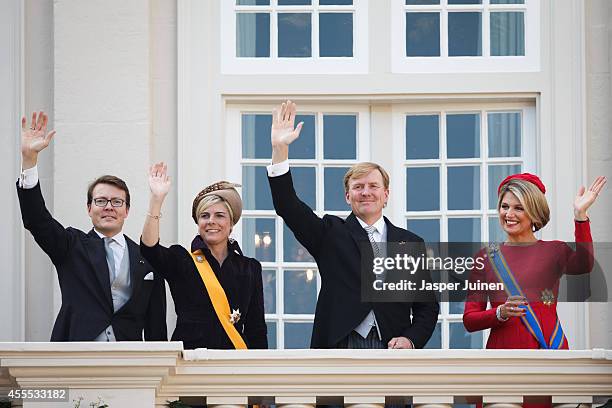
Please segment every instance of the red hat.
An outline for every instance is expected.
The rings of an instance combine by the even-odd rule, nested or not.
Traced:
[[[533,184],[545,195],[546,190],[545,186],[538,176],[528,173],[523,173],[521,174],[517,174],[511,175],[505,178],[500,184],[498,188],[498,196],[500,192],[502,187],[502,186],[508,182],[513,179],[520,179],[524,180]]]

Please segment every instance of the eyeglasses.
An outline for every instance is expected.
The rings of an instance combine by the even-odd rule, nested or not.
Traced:
[[[107,199],[105,198],[96,198],[92,200],[95,205],[99,207],[106,207],[108,203],[109,202],[110,202],[112,207],[122,207],[125,202],[125,200],[118,198]]]

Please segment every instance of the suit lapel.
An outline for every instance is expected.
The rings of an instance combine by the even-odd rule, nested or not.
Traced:
[[[384,216],[384,220],[386,224],[387,230],[387,242],[390,243],[396,243],[400,242],[405,241],[404,234],[403,230],[395,226],[385,217]]]
[[[143,257],[141,256],[139,246],[134,242],[126,236],[124,235],[127,244],[127,248],[129,255],[130,264],[129,266],[130,270],[129,270],[132,288],[132,294],[131,299],[135,298],[135,294],[139,291],[143,283],[144,276],[147,271],[145,267],[145,263]]]
[[[101,288],[101,293],[103,293],[105,302],[112,312],[113,308],[112,297],[110,287],[110,279],[108,266],[106,258],[106,251],[104,247],[104,242],[93,229],[88,233],[88,238],[85,242],[85,246],[90,260],[93,267],[96,278]]]
[[[362,227],[356,217],[352,212],[346,219],[345,221],[352,238],[357,246],[360,253],[363,257],[362,248],[371,248],[369,241],[368,236],[366,232]],[[367,255],[373,256],[373,251],[368,251]],[[364,243],[368,245],[364,246]]]

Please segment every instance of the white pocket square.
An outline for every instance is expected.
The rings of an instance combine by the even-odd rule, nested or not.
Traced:
[[[145,275],[144,280],[154,280],[154,274],[152,271],[150,272],[149,273]]]

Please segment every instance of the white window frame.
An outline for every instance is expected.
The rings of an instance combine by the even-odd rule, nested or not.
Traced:
[[[310,12],[312,17],[311,57],[299,58],[277,56],[277,40],[278,36],[277,23],[278,0],[270,0],[270,6],[237,6],[235,0],[223,0],[220,6],[220,30],[221,74],[270,74],[274,73],[283,74],[362,74],[368,72],[368,0],[353,0],[353,6],[319,6],[319,0],[312,0],[312,5],[306,6],[281,6],[282,12]],[[234,14],[238,11],[261,12],[270,13],[270,57],[236,57],[236,18]],[[319,57],[319,12],[346,12],[353,11],[353,57]]]
[[[522,172],[540,173],[537,160],[538,155],[536,112],[535,102],[481,102],[425,102],[417,104],[402,104],[394,105],[392,115],[394,176],[391,181],[393,190],[394,210],[394,220],[402,220],[404,229],[408,218],[440,218],[440,241],[445,242],[448,238],[448,219],[464,216],[480,218],[483,239],[488,239],[489,228],[489,217],[496,215],[496,211],[488,209],[488,184],[483,176],[489,163],[522,164]],[[505,112],[522,112],[522,124],[521,156],[516,158],[487,158],[488,144],[488,136],[485,129],[486,114],[494,111]],[[480,167],[480,190],[481,210],[447,210],[447,197],[445,189],[446,177],[444,167],[453,166],[460,164],[474,164]],[[446,114],[480,113],[480,158],[460,159],[446,159]],[[406,168],[415,166],[440,167],[440,210],[410,212],[406,210]],[[440,115],[439,141],[440,159],[405,159],[406,148],[405,131],[406,115],[416,115],[435,114]],[[438,321],[441,325],[441,349],[449,349],[450,341],[450,324],[462,322],[462,314],[450,314],[450,303],[441,302]],[[482,348],[486,347],[489,329],[483,335]]]
[[[350,207],[345,211],[324,211],[324,185],[323,168],[350,166],[356,162],[369,160],[370,148],[370,113],[367,105],[349,104],[340,103],[331,105],[324,103],[298,102],[299,109],[298,114],[316,114],[315,144],[316,154],[314,159],[290,159],[290,166],[317,166],[316,214],[321,217],[325,214],[337,215],[344,218],[350,214]],[[271,269],[276,271],[276,313],[265,315],[266,322],[276,322],[277,337],[276,341],[278,349],[285,349],[284,323],[313,323],[315,314],[284,314],[284,270],[304,270],[311,269],[317,272],[317,297],[320,290],[320,276],[315,262],[287,262],[283,260],[282,247],[284,240],[284,222],[279,222],[275,222],[276,253],[274,262],[262,262],[262,270]],[[254,114],[269,114],[276,105],[267,103],[237,104],[226,104],[226,114],[225,129],[227,137],[227,145],[226,172],[228,179],[235,182],[242,182],[242,165],[269,165],[272,158],[260,159],[242,159],[242,148],[241,115],[245,113]],[[357,129],[356,160],[323,160],[323,114],[357,114]],[[280,219],[273,210],[243,210],[243,217],[255,216],[263,218]],[[235,225],[232,235],[242,247],[242,220]]]
[[[469,72],[535,72],[540,70],[540,0],[525,0],[525,4],[510,4],[492,5],[489,0],[483,0],[481,5],[448,5],[447,0],[440,0],[440,5],[405,6],[405,0],[392,0],[391,14],[392,40],[392,73],[446,73]],[[490,30],[489,21],[490,11],[515,11],[524,9],[525,41],[525,56],[490,56]],[[440,12],[440,57],[406,57],[406,27],[405,16],[408,9],[415,12]],[[448,11],[482,11],[482,56],[448,57]]]

